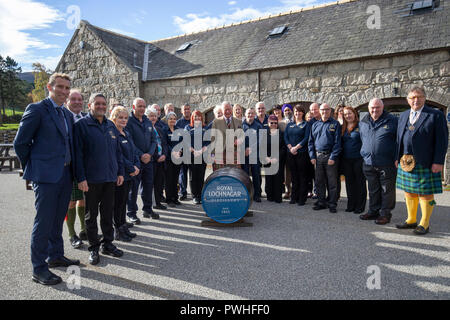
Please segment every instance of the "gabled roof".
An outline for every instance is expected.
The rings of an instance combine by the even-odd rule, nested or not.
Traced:
[[[450,47],[450,1],[440,1],[440,10],[429,13],[404,17],[405,13],[399,11],[411,5],[414,0],[347,0],[303,10],[202,32],[149,42],[142,41],[123,36],[89,25],[92,30],[123,60],[132,65],[134,52],[138,53],[137,64],[147,70],[144,74],[144,81],[211,75],[302,65],[375,57],[427,50],[433,50]],[[370,5],[377,5],[380,9],[381,29],[370,29],[367,24],[373,13],[367,11]],[[277,37],[269,37],[270,31],[281,26],[287,26],[287,31]],[[179,47],[188,42],[193,43],[186,51],[176,52]],[[146,45],[148,52],[148,65],[144,63]]]

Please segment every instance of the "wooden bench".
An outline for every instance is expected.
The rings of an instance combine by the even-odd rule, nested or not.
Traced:
[[[0,144],[0,170],[8,168],[10,172],[11,171],[15,168],[19,168],[20,166],[17,156],[10,155],[10,152],[13,148],[13,144]]]

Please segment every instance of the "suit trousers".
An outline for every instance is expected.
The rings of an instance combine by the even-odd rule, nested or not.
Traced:
[[[333,165],[329,165],[328,162],[330,154],[318,154],[316,158],[316,162],[315,181],[318,199],[318,204],[323,206],[327,206],[330,208],[336,208],[338,199],[337,188],[338,164],[337,159]],[[326,196],[328,191],[328,197]]]
[[[114,239],[113,221],[115,198],[115,192],[116,182],[106,182],[104,183],[94,184],[88,183],[89,191],[85,192],[86,202],[86,206],[88,209],[86,216],[86,227],[88,240],[90,245],[88,250],[91,251],[99,248],[101,243],[98,238],[98,231],[97,218],[100,213],[100,224],[103,236],[103,243],[111,243]]]
[[[381,167],[369,166],[363,163],[363,171],[368,183],[369,199],[369,210],[368,214],[376,216],[380,215],[391,218],[391,211],[395,208],[396,200],[396,180],[397,170],[395,166]]]
[[[261,175],[261,167],[259,163],[257,164],[247,164],[242,165],[243,170],[252,178],[252,182],[254,190],[254,200],[261,197],[262,190],[261,187],[262,182],[260,181],[262,180]],[[248,159],[247,157],[246,162],[248,163]]]
[[[36,213],[31,238],[31,259],[34,273],[40,273],[48,270],[48,266],[46,259],[50,261],[60,258],[64,255],[64,245],[62,236],[64,220],[66,215],[71,196],[72,188],[72,175],[70,165],[64,168],[62,178],[56,183],[33,183],[33,189],[35,193],[35,203]]]

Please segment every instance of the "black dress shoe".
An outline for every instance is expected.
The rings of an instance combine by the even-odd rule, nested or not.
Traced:
[[[401,224],[396,224],[396,228],[399,229],[413,229],[417,228],[417,223],[415,223],[409,224],[405,222]]]
[[[112,244],[107,244],[109,245],[103,245],[101,249],[102,254],[109,255],[116,257],[120,257],[123,256],[123,251],[119,249]]]
[[[58,276],[47,270],[41,273],[33,273],[32,280],[37,283],[39,283],[45,285],[54,285],[58,284],[62,282],[62,278]]]
[[[81,239],[76,235],[75,235],[70,238],[70,242],[72,246],[74,249],[78,249],[82,247],[83,243]]]
[[[81,231],[79,234],[79,238],[82,240],[86,241],[88,240],[86,231]]]
[[[298,206],[303,206],[307,203],[304,202],[298,202]]]
[[[79,265],[81,261],[77,260],[71,260],[63,256],[55,260],[49,261],[48,262],[48,266],[49,268],[64,267],[68,267],[72,265]]]
[[[332,213],[337,213],[337,209],[335,208],[329,208],[329,212]]]
[[[151,213],[150,213],[146,211],[143,212],[143,217],[146,218],[150,218],[151,217]]]
[[[187,199],[187,195],[181,195],[179,199],[181,201],[183,201]]]
[[[174,202],[169,202],[171,201],[167,202],[167,206],[171,208],[177,207],[176,206]]]
[[[129,237],[133,239],[134,238],[138,235],[135,233],[130,232],[127,226],[126,225],[126,224],[122,226],[123,230],[124,233]]]
[[[95,249],[91,251],[90,250],[89,263],[92,265],[97,265],[99,262],[100,261],[98,249]]]
[[[413,232],[418,235],[424,235],[428,233],[429,233],[429,226],[426,230],[423,226],[420,225],[416,228],[415,228]]]
[[[182,204],[179,200],[175,200],[172,202],[176,205],[182,205]]]
[[[356,214],[360,214],[364,212],[364,210],[356,210],[352,213]]]
[[[154,212],[151,213],[151,218],[153,219],[157,219],[156,220],[160,218],[159,214]]]
[[[154,209],[165,210],[167,209],[167,207],[161,204],[155,204],[157,205],[153,206]]]
[[[313,208],[313,210],[317,211],[327,209],[327,207],[322,205],[315,205]]]
[[[345,211],[346,212],[353,212],[356,210],[347,208]]]

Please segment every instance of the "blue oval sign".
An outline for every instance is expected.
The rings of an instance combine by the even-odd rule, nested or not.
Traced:
[[[250,205],[250,197],[249,192],[243,183],[234,177],[226,176],[220,176],[213,179],[204,186],[202,194],[202,206],[208,216],[215,221],[220,223],[229,224],[233,223],[244,217],[248,210]]]

